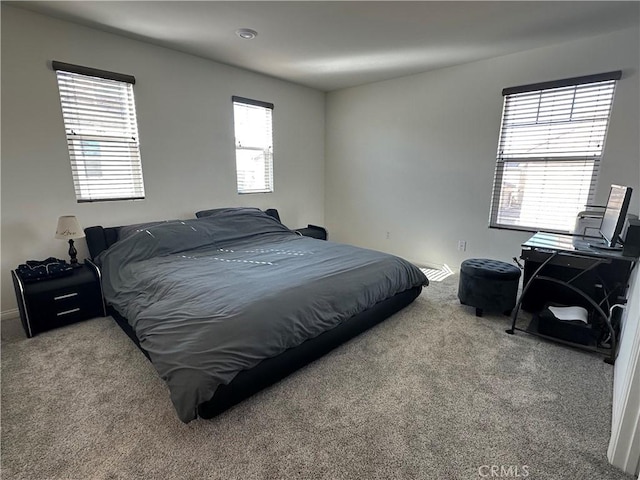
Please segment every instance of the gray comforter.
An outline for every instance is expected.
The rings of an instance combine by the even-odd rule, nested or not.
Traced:
[[[131,232],[97,257],[102,268],[105,299],[122,315],[128,319],[158,372],[168,385],[173,403],[181,420],[187,422],[196,418],[198,405],[212,398],[217,387],[230,382],[236,374],[324,332],[381,301],[410,288],[427,284],[427,279],[417,267],[398,257],[370,250],[298,236],[258,209],[227,209],[208,217],[180,222],[170,222]]]

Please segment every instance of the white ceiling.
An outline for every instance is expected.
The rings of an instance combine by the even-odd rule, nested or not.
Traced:
[[[326,91],[417,73],[636,26],[640,23],[640,3],[636,1],[611,2],[607,1],[455,1],[381,2],[359,1],[320,2],[168,1],[32,1],[6,3],[174,49]],[[233,33],[243,26],[259,32],[254,40],[242,40]]]

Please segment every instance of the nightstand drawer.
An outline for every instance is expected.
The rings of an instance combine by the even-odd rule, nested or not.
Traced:
[[[96,312],[81,306],[74,307],[61,310],[55,312],[55,318],[51,318],[46,325],[43,325],[43,331],[48,329],[66,325],[91,318],[99,316]]]
[[[33,293],[30,299],[30,306],[34,309],[44,312],[49,312],[54,314],[71,309],[90,306],[99,293],[99,287],[94,284],[73,285],[63,289]]]
[[[100,312],[100,305],[95,302],[99,297],[95,295],[76,295],[73,297],[68,297],[58,301],[50,298],[42,301],[35,299],[31,300],[27,308],[32,319],[44,318],[57,319],[70,318],[74,318],[72,314],[76,312],[82,312],[88,314],[94,313],[92,316],[97,316]]]
[[[54,296],[52,302],[52,309],[57,313],[75,309],[79,309],[83,296],[78,292],[71,292],[69,293],[64,293]]]

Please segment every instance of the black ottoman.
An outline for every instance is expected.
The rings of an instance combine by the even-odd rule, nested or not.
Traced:
[[[515,306],[521,272],[519,268],[506,262],[488,259],[467,259],[461,263],[458,296],[461,304],[476,307],[476,316],[482,316],[483,310],[501,312],[508,315]]]

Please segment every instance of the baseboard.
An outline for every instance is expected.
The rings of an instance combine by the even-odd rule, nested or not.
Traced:
[[[18,307],[14,309],[8,310],[0,312],[0,321],[10,320],[19,318],[19,312]]]

